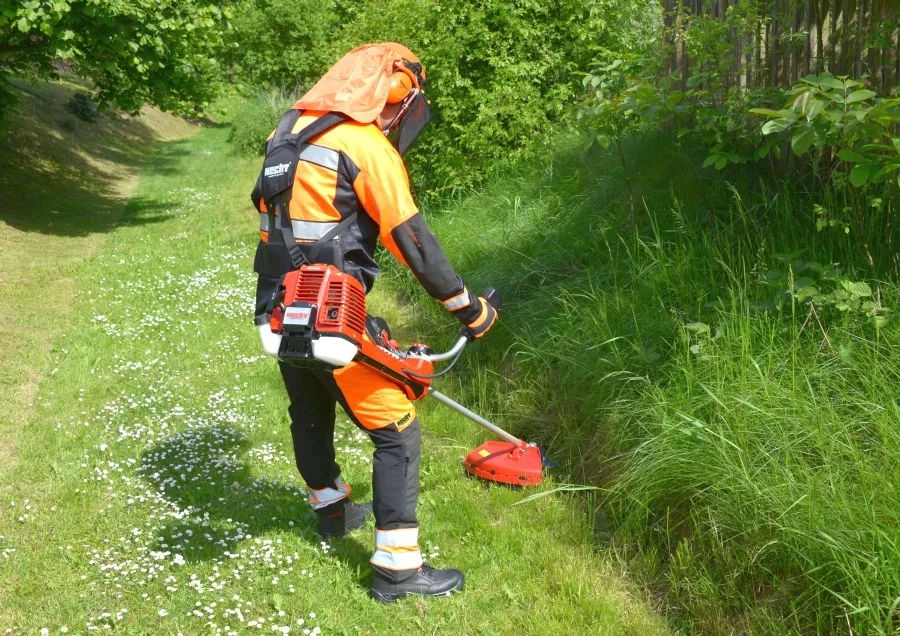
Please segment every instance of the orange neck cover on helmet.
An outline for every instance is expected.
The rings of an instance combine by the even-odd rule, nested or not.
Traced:
[[[386,105],[390,91],[391,77],[404,58],[412,62],[418,62],[418,58],[404,46],[393,43],[364,45],[346,53],[293,107],[302,110],[340,112],[361,123],[373,123]]]

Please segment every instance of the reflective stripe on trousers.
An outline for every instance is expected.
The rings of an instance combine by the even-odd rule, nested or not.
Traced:
[[[314,510],[318,510],[350,496],[352,489],[349,485],[343,483],[340,476],[335,479],[335,488],[327,488],[316,490],[308,488],[309,500],[311,505]]]
[[[380,530],[376,528],[375,535],[375,542],[376,550],[370,561],[373,565],[391,570],[411,570],[419,568],[422,564],[422,557],[418,542],[418,527],[389,530]]]
[[[338,222],[316,222],[291,220],[291,226],[294,237],[298,240],[317,240],[321,238],[338,225]],[[260,231],[269,232],[269,218],[268,214],[260,214]],[[282,226],[280,217],[276,216],[275,227],[279,231]]]

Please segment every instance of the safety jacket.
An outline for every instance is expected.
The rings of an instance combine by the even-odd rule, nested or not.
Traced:
[[[292,190],[286,210],[295,241],[307,255],[311,246],[334,230],[343,221],[353,218],[323,249],[316,248],[315,262],[330,264],[357,278],[366,290],[370,291],[380,270],[373,257],[379,240],[394,256],[408,267],[431,296],[440,301],[466,325],[478,319],[482,309],[477,297],[467,290],[420,214],[411,195],[408,176],[399,154],[375,123],[361,123],[347,118],[301,146]],[[270,215],[262,196],[263,175],[250,197],[260,214],[260,239],[253,268],[260,276],[275,280],[294,267],[285,245],[281,225],[286,222],[279,214]],[[326,113],[306,111],[301,114],[291,132],[297,133]]]

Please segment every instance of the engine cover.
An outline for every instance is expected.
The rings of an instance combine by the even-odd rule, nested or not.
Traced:
[[[366,320],[365,293],[358,280],[330,265],[305,265],[284,275],[279,294],[281,301],[277,310],[273,311],[270,326],[272,332],[282,334],[278,357],[288,364],[310,368],[340,368],[351,362],[361,346]]]

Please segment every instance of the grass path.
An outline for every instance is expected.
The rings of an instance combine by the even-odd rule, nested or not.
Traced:
[[[166,143],[144,167],[140,185],[111,237],[91,255],[71,255],[67,268],[76,296],[72,327],[51,349],[53,372],[42,380],[32,409],[21,403],[24,428],[19,437],[16,466],[7,471],[0,500],[0,632],[23,634],[39,631],[81,633],[114,628],[128,634],[302,633],[597,634],[664,634],[664,625],[633,592],[609,556],[592,552],[590,531],[575,503],[555,496],[514,507],[524,494],[464,478],[459,464],[464,452],[484,436],[449,411],[423,404],[424,444],[420,512],[423,548],[433,565],[460,567],[467,573],[467,591],[451,599],[410,599],[385,608],[367,598],[371,528],[330,544],[320,542],[292,459],[283,392],[273,363],[261,356],[249,317],[255,220],[246,196],[258,163],[229,157],[224,130],[206,130],[192,137]],[[370,496],[370,444],[340,414],[339,460],[358,497]],[[410,319],[394,305],[388,280],[377,287],[371,303],[403,330]],[[40,338],[41,320],[16,325],[23,338]],[[30,262],[40,261],[42,252],[38,247],[21,253]],[[16,307],[27,306],[27,297],[15,298]],[[448,340],[456,332],[448,320]]]
[[[49,369],[49,355],[54,336],[69,329],[73,313],[73,267],[93,255],[121,220],[123,212],[138,183],[140,167],[157,141],[183,136],[194,131],[184,121],[148,108],[140,119],[107,112],[95,123],[80,122],[64,106],[78,86],[66,83],[42,83],[21,94],[20,110],[6,138],[0,140],[0,352],[0,475],[15,464],[18,432],[27,419],[42,375]]]

